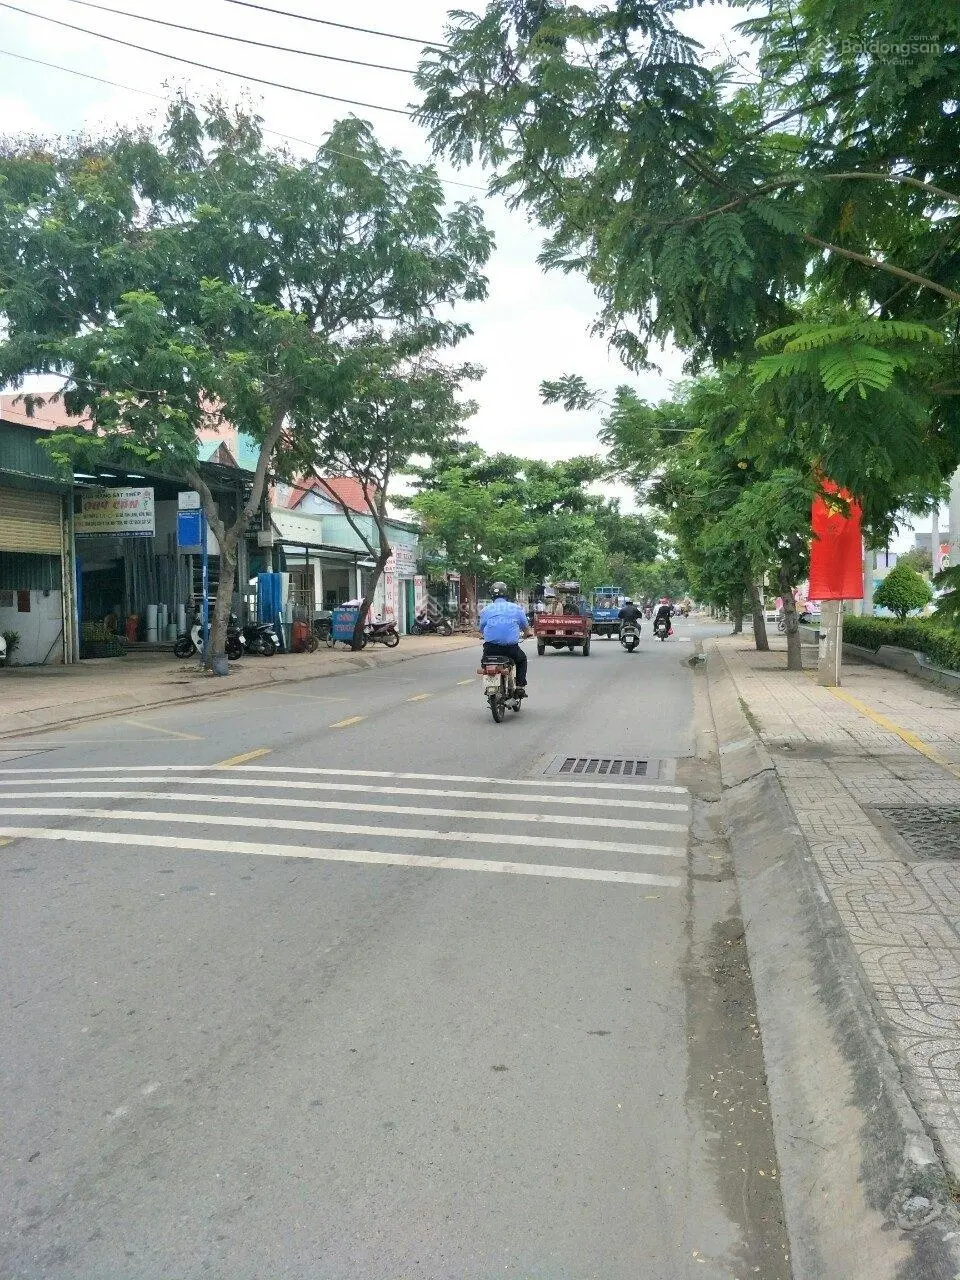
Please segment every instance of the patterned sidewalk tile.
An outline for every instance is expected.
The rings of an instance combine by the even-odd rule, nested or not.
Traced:
[[[724,661],[769,748],[776,771],[823,880],[859,958],[916,1105],[939,1142],[956,1177],[960,1175],[960,859],[905,861],[900,846],[870,814],[883,806],[960,805],[960,777],[911,748],[899,735],[881,726],[806,677],[783,670],[784,653],[759,654],[728,640],[718,644]],[[960,760],[960,702],[901,674],[880,668],[854,667],[845,684],[854,697],[894,723],[908,728],[943,758]],[[781,749],[792,742],[803,755]]]

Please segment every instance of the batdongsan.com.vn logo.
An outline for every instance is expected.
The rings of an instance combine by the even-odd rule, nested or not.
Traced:
[[[903,39],[849,35],[838,39],[828,40],[822,38],[816,42],[822,55],[843,60],[852,59],[870,59],[894,66],[905,66],[922,59],[939,56],[942,51],[941,45],[935,41],[918,37]]]

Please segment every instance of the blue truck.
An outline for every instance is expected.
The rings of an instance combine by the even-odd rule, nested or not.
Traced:
[[[619,586],[598,586],[594,593],[591,611],[592,621],[592,633],[607,638],[619,635],[620,623],[618,617],[622,599],[622,592]]]

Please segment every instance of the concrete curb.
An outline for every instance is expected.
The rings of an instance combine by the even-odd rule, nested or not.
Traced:
[[[214,677],[198,677],[198,686],[187,693],[152,701],[132,702],[128,705],[65,718],[60,714],[45,723],[30,727],[0,728],[0,741],[48,733],[57,728],[73,726],[146,711],[186,705],[195,702],[228,697],[287,684],[294,684],[412,661],[421,658],[428,658],[437,653],[453,652],[479,646],[479,641],[471,638],[469,644],[440,640],[428,651],[404,653],[402,647],[373,654],[361,653],[339,655],[318,670],[288,672],[281,676],[270,677],[243,684],[230,684],[226,687]],[[450,637],[454,641],[468,639],[464,637]]]
[[[804,1280],[955,1280],[960,1270],[960,1239],[944,1239],[957,1230],[958,1219],[943,1166],[904,1088],[855,953],[818,872],[765,747],[750,722],[718,645],[713,645],[707,675],[721,765],[724,822],[732,850],[760,1022],[794,1279]]]

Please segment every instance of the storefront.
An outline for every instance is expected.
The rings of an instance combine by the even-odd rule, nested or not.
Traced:
[[[120,632],[141,641],[168,643],[202,596],[201,556],[183,552],[177,545],[178,496],[190,488],[184,481],[150,472],[133,472],[114,467],[93,473],[77,472],[74,523],[80,621],[89,637],[102,630]],[[247,474],[233,467],[201,463],[201,471],[212,490],[227,524],[235,519]],[[209,586],[211,598],[216,594],[219,578],[219,545],[208,530]],[[237,593],[247,574],[246,545],[240,542]]]
[[[70,483],[38,442],[45,433],[18,425],[0,422],[0,632],[14,633],[17,638],[10,655],[15,663],[26,665],[75,661],[77,647],[73,619],[72,559],[70,552],[69,506]]]

